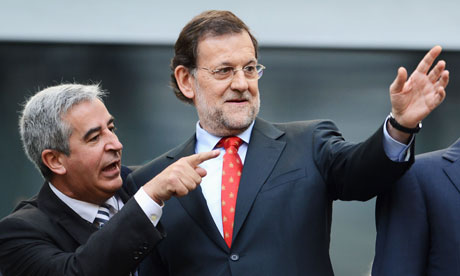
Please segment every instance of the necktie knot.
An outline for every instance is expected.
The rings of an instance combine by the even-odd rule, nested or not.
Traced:
[[[224,137],[218,142],[217,147],[224,147],[227,152],[228,150],[229,149],[233,148],[237,150],[238,150],[239,146],[244,142],[238,137],[234,136],[229,136],[231,137]]]
[[[105,223],[110,219],[110,216],[109,205],[105,204],[100,205],[98,211],[94,220],[94,223],[97,227],[102,228]]]

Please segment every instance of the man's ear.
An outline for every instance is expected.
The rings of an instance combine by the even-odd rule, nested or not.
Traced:
[[[45,149],[42,153],[41,155],[43,163],[54,173],[59,175],[63,175],[66,173],[66,169],[63,162],[62,161],[64,153],[49,149]]]
[[[179,88],[185,97],[186,97],[193,100],[195,96],[195,94],[193,88],[194,77],[191,73],[189,69],[182,65],[180,65],[175,68],[174,73]]]

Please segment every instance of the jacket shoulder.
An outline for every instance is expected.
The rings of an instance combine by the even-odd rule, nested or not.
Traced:
[[[24,201],[19,204],[12,213],[0,220],[0,240],[5,238],[10,235],[16,235],[21,232],[25,229],[39,229],[43,227],[49,219],[47,215],[38,208],[36,200],[32,200]]]
[[[286,133],[287,136],[297,136],[312,135],[317,132],[323,130],[327,130],[331,131],[338,132],[338,129],[334,122],[330,120],[320,119],[316,120],[295,121],[283,123],[269,123],[273,126],[281,131]]]
[[[280,129],[281,130],[297,130],[301,129],[306,130],[311,130],[320,127],[334,127],[336,128],[335,124],[332,120],[322,119],[318,119],[316,120],[312,120],[296,121],[280,123],[270,123],[274,126]]]

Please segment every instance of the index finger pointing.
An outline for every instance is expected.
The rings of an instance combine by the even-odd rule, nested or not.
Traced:
[[[220,154],[220,150],[216,149],[216,150],[209,151],[207,152],[203,152],[196,154],[191,155],[185,158],[190,165],[194,167],[196,167],[200,164],[205,161],[216,157]]]
[[[439,55],[441,53],[442,49],[438,44],[437,46],[433,47],[424,57],[418,65],[416,69],[416,71],[418,71],[424,74],[427,74],[434,61]]]

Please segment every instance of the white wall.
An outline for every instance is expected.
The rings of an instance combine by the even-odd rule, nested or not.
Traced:
[[[383,0],[379,1],[363,0],[336,1],[328,0],[291,0],[279,1],[257,0],[232,0],[225,4],[219,4],[214,0],[196,1],[182,0],[158,1],[138,0],[128,1],[112,0],[80,1],[56,0],[0,0],[0,40],[82,42],[161,43],[172,44],[185,23],[201,11],[209,9],[227,9],[232,11],[248,24],[262,45],[332,47],[396,48],[425,49],[440,43],[445,49],[460,50],[460,17],[458,13],[460,9],[460,1],[456,0]]]

